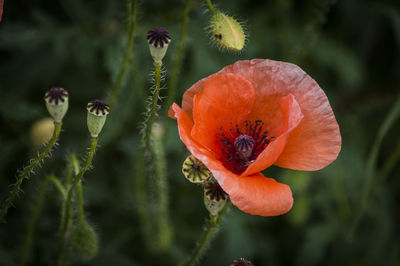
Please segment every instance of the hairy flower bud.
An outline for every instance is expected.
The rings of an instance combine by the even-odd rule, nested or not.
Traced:
[[[93,138],[98,137],[98,136],[102,129],[105,123],[108,113],[109,115],[110,109],[109,105],[104,103],[104,101],[100,100],[94,100],[90,102],[89,102],[87,106],[88,113],[87,114],[87,122],[88,128],[90,133]]]
[[[48,111],[53,118],[55,122],[59,123],[60,122],[61,122],[66,113],[68,109],[68,100],[69,96],[68,92],[64,89],[59,87],[53,87],[53,88],[46,92],[44,98]]]
[[[212,177],[212,174],[206,166],[199,160],[192,155],[189,155],[185,160],[182,167],[182,172],[184,175],[190,182],[199,184],[208,182]]]
[[[217,182],[211,182],[206,185],[204,189],[204,200],[205,206],[212,216],[216,216],[222,209],[225,206],[227,198],[228,198],[228,194],[224,192],[224,191]]]
[[[55,128],[53,119],[49,117],[40,120],[34,123],[31,129],[31,137],[33,144],[35,147],[39,147],[44,144],[48,142],[51,138],[53,134]]]
[[[217,12],[212,15],[210,22],[210,30],[213,40],[222,48],[234,51],[239,51],[243,49],[245,44],[246,37],[242,27],[240,23],[232,17],[225,14],[221,12]]]
[[[85,222],[84,224],[77,223],[72,229],[69,242],[72,251],[77,258],[82,261],[88,261],[94,257],[98,253],[98,249],[99,245],[98,237],[92,226],[91,226]]]
[[[169,44],[171,40],[171,37],[169,32],[162,28],[155,28],[147,32],[147,39],[149,44],[150,52],[153,58],[154,62],[161,65],[163,59],[166,53]]]

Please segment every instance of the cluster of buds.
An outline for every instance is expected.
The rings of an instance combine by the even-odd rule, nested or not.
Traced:
[[[224,192],[224,191],[218,183],[219,182],[212,181],[213,176],[209,169],[199,160],[192,155],[189,155],[185,160],[182,167],[182,172],[188,181],[192,182],[192,183],[204,185],[204,203],[211,216],[215,218],[225,205],[228,198],[228,194]]]
[[[49,113],[52,117],[55,123],[60,123],[64,117],[68,109],[69,103],[69,93],[64,88],[58,87],[54,87],[45,93],[44,99]],[[100,100],[93,100],[88,103],[87,108],[87,126],[92,138],[97,138],[105,123],[106,118],[110,111],[109,105]],[[36,126],[34,132],[35,136],[41,133],[43,127],[41,123],[42,128],[41,126],[38,130]],[[43,142],[42,140],[39,141]]]

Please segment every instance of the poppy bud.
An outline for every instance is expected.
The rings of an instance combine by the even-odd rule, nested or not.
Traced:
[[[54,87],[45,93],[44,100],[45,100],[48,111],[53,118],[56,123],[60,123],[65,115],[68,109],[68,100],[69,96],[68,92],[64,89],[59,87]]]
[[[80,224],[82,223],[77,223],[72,229],[69,242],[72,251],[76,257],[82,261],[88,261],[94,257],[98,252],[98,237],[92,226],[86,223]]]
[[[161,65],[162,60],[166,53],[169,44],[171,40],[171,37],[169,32],[162,28],[155,28],[152,30],[148,31],[147,36],[147,38],[149,45],[151,55],[153,58],[154,62],[160,65]]]
[[[221,12],[217,12],[212,15],[210,22],[210,29],[212,36],[213,40],[220,46],[225,49],[234,51],[238,51],[242,50],[245,44],[246,37],[242,27],[239,22],[232,17],[225,14]]]
[[[207,209],[210,212],[211,216],[216,216],[221,211],[225,204],[228,197],[228,194],[224,192],[224,191],[217,182],[211,182],[206,185],[204,189],[204,202]]]
[[[185,160],[182,167],[182,172],[184,175],[190,182],[199,184],[208,182],[212,177],[212,174],[206,166],[199,160],[192,155],[189,155]]]
[[[31,129],[31,137],[33,144],[35,147],[39,147],[44,144],[48,142],[51,138],[53,134],[54,128],[55,128],[53,119],[49,117],[40,120],[34,123]]]
[[[231,265],[232,266],[254,266],[252,265],[254,264],[249,261],[243,258],[239,258],[239,259],[234,260]]]
[[[87,114],[87,122],[88,128],[90,133],[93,138],[98,137],[99,133],[100,133],[105,123],[107,115],[109,114],[110,110],[110,109],[109,105],[104,103],[104,101],[100,100],[94,100],[90,102],[89,102],[87,106],[88,113]]]

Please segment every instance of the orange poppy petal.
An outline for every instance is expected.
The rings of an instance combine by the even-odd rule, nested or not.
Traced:
[[[250,112],[254,101],[254,90],[250,82],[234,74],[219,74],[211,77],[206,80],[203,90],[194,96],[194,101],[193,116],[194,126],[192,130],[192,136],[195,140],[217,153],[220,152],[216,149],[220,146],[220,141],[217,134],[221,132],[220,128],[231,128],[232,124],[241,124],[246,118]]]
[[[173,111],[173,116],[177,119],[179,134],[181,139],[186,146],[190,153],[194,155],[198,159],[204,163],[208,167],[219,168],[220,162],[216,160],[215,155],[209,150],[191,137],[191,133],[193,126],[193,122],[183,110],[174,102],[170,109],[171,115]]]
[[[205,82],[207,78],[204,78],[197,82],[193,85],[187,90],[185,92],[183,95],[182,102],[182,108],[185,113],[192,119],[193,119],[193,106],[194,96],[202,90],[204,86]]]
[[[256,161],[251,164],[241,176],[245,176],[260,172],[275,163],[278,159],[285,147],[287,143],[288,137],[291,131],[295,129],[303,119],[303,115],[299,105],[293,95],[289,93],[289,95],[281,98],[279,102],[280,106],[280,111],[282,115],[283,120],[279,130],[280,132],[278,136],[273,140],[257,158]]]
[[[304,117],[298,127],[291,132],[284,150],[275,164],[279,166],[299,170],[318,170],[326,166],[336,159],[341,148],[341,138],[338,124],[325,94],[315,81],[301,69],[297,66],[289,63],[260,59],[239,61],[232,65],[226,67],[218,73],[233,73],[241,76],[252,83],[256,93],[253,111],[250,115],[263,113],[272,118],[268,121],[268,116],[262,121],[266,123],[270,123],[275,128],[279,121],[279,117],[275,118],[274,114],[278,108],[277,101],[280,97],[290,94],[294,95],[300,107]]]
[[[293,197],[289,186],[278,182],[271,178],[268,178],[259,173],[249,176],[238,176],[227,170],[225,171],[210,169],[216,179],[226,193],[228,193],[233,204],[243,211],[254,215],[269,216],[274,216],[283,214],[289,211],[293,204]]]

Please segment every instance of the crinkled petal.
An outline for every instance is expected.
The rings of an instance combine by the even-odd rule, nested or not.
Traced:
[[[289,211],[293,204],[293,200],[292,193],[289,186],[278,182],[271,178],[268,178],[259,173],[249,176],[238,176],[227,170],[211,169],[211,171],[218,182],[226,193],[228,193],[233,204],[243,211],[254,215],[269,216],[274,216],[283,214]]]
[[[243,174],[242,172],[242,176],[250,175],[262,171],[276,162],[284,149],[288,139],[289,134],[302,122],[303,116],[301,109],[295,98],[291,93],[289,95],[281,98],[279,102],[280,104],[280,112],[282,116],[283,120],[279,130],[279,135],[271,141],[271,142],[257,158],[256,161],[249,165],[249,166]]]
[[[293,64],[269,60],[259,59],[239,61],[232,65],[226,67],[218,73],[233,73],[241,76],[252,83],[256,94],[252,112],[250,116],[255,115],[261,112],[267,114],[263,122],[271,127],[270,131],[274,134],[280,119],[277,111],[279,107],[278,102],[279,98],[293,93],[300,107],[304,117],[300,124],[290,134],[284,150],[275,164],[282,167],[290,168],[300,170],[318,170],[326,166],[336,159],[341,148],[341,137],[338,125],[328,100],[324,92],[313,79],[297,66]]]
[[[217,134],[221,133],[221,128],[227,129],[236,124],[240,124],[246,119],[252,108],[254,101],[254,90],[250,82],[234,74],[219,74],[208,78],[202,91],[195,95],[194,100],[193,116],[194,126],[192,130],[192,137],[198,142],[217,153],[220,145],[220,138]]]

